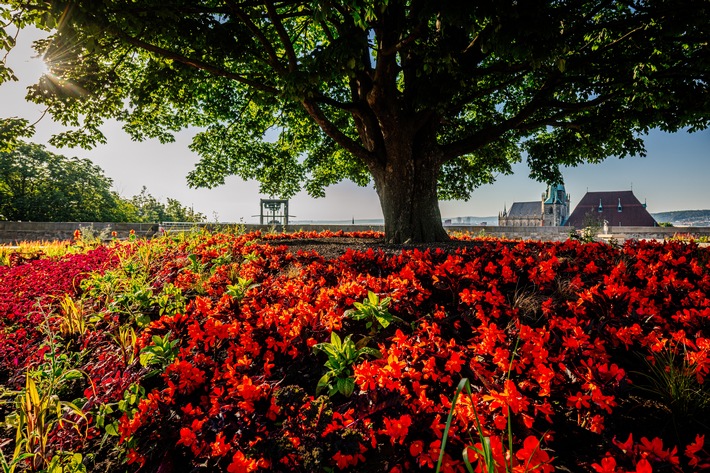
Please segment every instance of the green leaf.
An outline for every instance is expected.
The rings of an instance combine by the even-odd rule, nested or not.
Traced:
[[[342,342],[339,336],[335,332],[331,332],[331,343],[333,347],[336,351],[341,351],[342,347]]]
[[[353,378],[338,378],[336,384],[337,391],[347,397],[351,396],[354,390],[355,384]]]
[[[64,373],[64,379],[68,380],[72,380],[79,379],[83,377],[83,375],[80,371],[76,370],[69,370]]]
[[[380,351],[376,349],[368,347],[364,347],[359,350],[360,354],[365,355],[369,355],[379,359],[380,357],[381,359],[382,355]]]
[[[379,304],[379,297],[374,292],[370,291],[368,291],[368,299],[371,305],[375,306]]]
[[[383,328],[387,328],[390,324],[391,320],[391,315],[390,318],[389,318],[382,314],[379,315],[375,317],[379,323]]]
[[[61,403],[57,403],[68,410],[72,413],[79,416],[80,417],[84,418],[86,417],[82,410],[77,406],[74,403],[66,401],[62,401]]]
[[[118,437],[119,435],[116,422],[105,426],[105,431],[108,435]]]
[[[560,58],[559,60],[558,58],[557,64],[558,70],[563,73],[564,71],[565,73],[566,65],[566,60],[562,58]]]
[[[317,384],[316,390],[316,394],[318,394],[324,389],[329,387],[330,385],[330,380],[333,376],[331,372],[328,372],[320,378]]]

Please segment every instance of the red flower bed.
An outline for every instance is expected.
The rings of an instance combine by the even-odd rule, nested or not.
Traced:
[[[710,281],[706,252],[688,244],[628,243],[620,249],[598,244],[487,241],[451,252],[440,250],[408,251],[392,256],[377,251],[351,252],[328,262],[313,252],[289,253],[285,247],[250,245],[235,239],[231,250],[237,257],[258,253],[258,258],[237,263],[239,276],[259,284],[239,302],[226,293],[228,265],[218,268],[207,282],[206,295],[196,297],[183,315],[160,318],[145,331],[139,343],[147,347],[154,335],[169,335],[180,347],[176,358],[134,416],[121,419],[121,437],[132,446],[131,460],[152,467],[186,461],[228,471],[343,469],[366,471],[431,470],[436,463],[451,397],[460,378],[468,377],[477,389],[473,396],[458,403],[442,470],[461,471],[460,453],[469,442],[475,410],[501,464],[508,454],[516,471],[551,471],[555,464],[591,471],[645,471],[646,463],[658,471],[681,471],[701,464],[701,425],[690,421],[691,430],[677,434],[656,425],[664,420],[660,398],[648,413],[640,402],[653,402],[636,387],[647,383],[640,371],[655,361],[654,354],[673,352],[702,384],[708,373],[708,328]],[[350,397],[314,395],[326,359],[312,350],[314,344],[329,341],[332,331],[366,341],[383,354],[381,359],[364,359],[354,366],[355,393]],[[374,334],[343,314],[366,297],[369,291],[392,298],[391,311],[400,321]],[[197,280],[189,270],[168,269],[168,279],[189,291]],[[206,263],[215,257],[209,250],[214,241],[194,250]],[[509,421],[514,433],[513,452],[507,452],[506,438]],[[635,411],[646,417],[637,425],[622,420]],[[619,441],[636,432],[638,440]]]
[[[49,328],[49,314],[59,303],[61,297],[68,294],[74,296],[78,295],[80,282],[92,272],[99,272],[116,262],[113,251],[106,247],[101,247],[83,254],[70,255],[58,260],[42,259],[15,266],[0,266],[0,384],[9,387],[25,381],[16,375],[23,375],[24,369],[30,364],[42,359],[43,351],[40,347]]]
[[[85,391],[87,411],[124,399],[118,430],[127,463],[114,470],[169,471],[432,471],[438,462],[449,410],[454,409],[441,471],[464,471],[464,450],[477,471],[485,471],[478,453],[485,437],[499,471],[509,471],[666,472],[702,471],[710,466],[704,435],[710,422],[707,379],[710,368],[710,252],[691,243],[628,242],[620,248],[601,244],[522,242],[486,240],[464,242],[458,249],[403,250],[397,253],[350,251],[331,261],[312,251],[292,251],[278,244],[279,237],[254,234],[243,236],[214,235],[162,244],[150,264],[153,292],[172,286],[189,301],[184,311],[150,310],[151,323],[138,331],[137,347],[143,366],[121,358],[115,344],[97,342],[105,335],[89,335],[92,360],[85,365],[94,386]],[[352,350],[378,349],[381,358],[362,351],[342,367],[328,357],[352,342]],[[353,317],[353,307],[371,297],[380,317]],[[474,391],[452,404],[452,397],[461,378],[469,379]],[[107,328],[127,323],[97,302]],[[331,390],[317,388],[328,370],[333,370]]]

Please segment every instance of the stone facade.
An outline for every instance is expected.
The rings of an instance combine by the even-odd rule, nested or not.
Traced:
[[[570,195],[567,194],[563,184],[549,186],[546,192],[542,195],[543,205],[543,226],[563,226],[570,215]]]
[[[550,185],[545,193],[543,193],[540,201],[526,202],[516,202],[511,206],[510,210],[505,209],[499,215],[498,221],[499,226],[523,227],[528,226],[542,226],[546,227],[563,226],[569,216],[570,208],[570,197],[566,192],[563,184]]]

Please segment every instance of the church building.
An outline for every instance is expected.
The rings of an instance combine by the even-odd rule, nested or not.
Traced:
[[[569,215],[570,207],[570,197],[566,192],[563,184],[549,185],[547,191],[542,194],[541,201],[527,202],[514,202],[509,211],[504,208],[503,212],[499,213],[499,226],[564,226]]]

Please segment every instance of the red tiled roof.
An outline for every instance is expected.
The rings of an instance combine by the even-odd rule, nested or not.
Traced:
[[[606,220],[609,226],[657,226],[656,221],[634,195],[632,191],[611,191],[609,192],[587,192],[572,213],[564,225],[579,228],[587,226],[594,220],[598,221],[600,225]],[[619,202],[621,206],[621,211],[619,211]],[[601,212],[599,209],[601,202]]]

